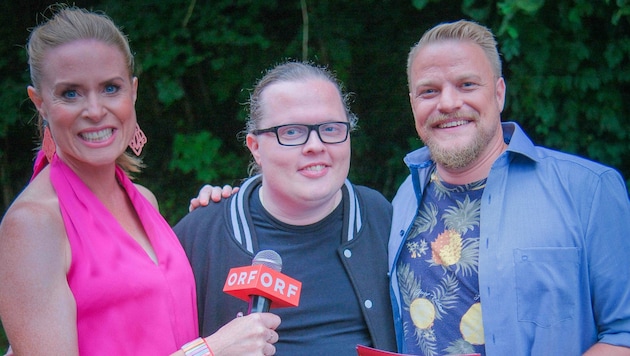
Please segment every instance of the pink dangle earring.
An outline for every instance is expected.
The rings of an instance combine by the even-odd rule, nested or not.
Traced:
[[[43,122],[44,127],[44,131],[42,143],[42,148],[48,161],[48,162],[52,162],[53,157],[56,151],[56,145],[52,137],[49,127],[48,123],[45,119]]]
[[[138,124],[136,124],[136,126],[134,136],[129,144],[129,146],[132,150],[136,156],[140,156],[141,153],[144,146],[147,142],[147,138],[143,131],[140,128]]]

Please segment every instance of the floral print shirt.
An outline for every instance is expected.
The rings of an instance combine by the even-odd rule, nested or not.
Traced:
[[[402,302],[402,318],[404,325],[404,341],[408,352],[428,356],[454,354],[484,353],[484,339],[479,292],[478,272],[480,201],[486,180],[464,185],[453,185],[440,181],[436,171],[432,171],[431,180],[400,255],[398,263],[397,274]],[[459,329],[452,326],[459,325]]]

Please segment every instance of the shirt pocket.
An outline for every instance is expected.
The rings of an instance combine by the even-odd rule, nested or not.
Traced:
[[[574,317],[574,311],[578,301],[579,261],[580,249],[575,247],[543,247],[539,248],[514,249],[514,257],[516,278],[517,316],[519,322],[530,322],[540,327],[550,327],[557,323]]]

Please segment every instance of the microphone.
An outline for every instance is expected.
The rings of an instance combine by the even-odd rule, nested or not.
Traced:
[[[301,289],[301,282],[294,279],[281,273],[282,265],[282,260],[278,253],[272,250],[262,250],[255,255],[251,266],[232,268],[229,272],[223,290],[226,293],[249,302],[248,313],[268,312],[271,307],[294,307],[299,305],[299,301]]]
[[[281,272],[282,266],[282,260],[279,254],[272,250],[262,250],[256,254],[252,261],[252,266],[262,265],[268,267],[277,272]],[[268,312],[271,306],[271,299],[265,297],[260,295],[251,295],[250,297],[248,309],[248,314],[260,312]]]

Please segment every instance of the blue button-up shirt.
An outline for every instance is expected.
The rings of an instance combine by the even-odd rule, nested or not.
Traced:
[[[620,174],[612,168],[572,155],[535,146],[516,123],[502,123],[504,137],[509,146],[492,166],[482,198],[480,221],[479,282],[486,351],[487,355],[579,355],[597,342],[630,347],[630,202],[625,184]],[[407,155],[404,160],[412,172],[399,189],[393,201],[394,213],[389,245],[389,259],[392,299],[399,347],[402,347],[401,303],[395,269],[398,256],[417,210],[433,164],[428,149],[424,147]]]

